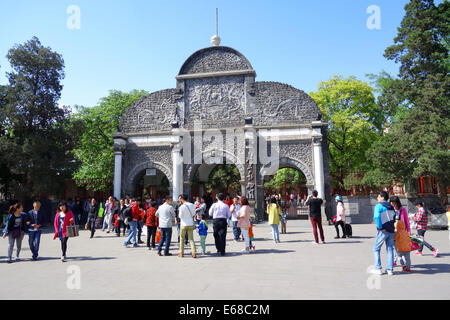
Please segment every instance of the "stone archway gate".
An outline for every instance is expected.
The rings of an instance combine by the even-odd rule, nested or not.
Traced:
[[[148,168],[157,168],[166,175],[170,183],[174,202],[181,193],[189,194],[195,167],[202,163],[227,163],[236,165],[241,173],[242,189],[254,208],[256,217],[260,220],[264,215],[264,176],[275,174],[280,165],[299,169],[306,175],[308,190],[318,189],[319,196],[327,200],[327,218],[331,214],[327,135],[327,124],[321,121],[322,117],[319,109],[313,99],[304,92],[289,85],[275,82],[255,82],[256,73],[250,63],[240,52],[228,47],[214,46],[197,51],[185,61],[176,78],[176,88],[158,91],[142,98],[127,109],[121,120],[119,130],[114,136],[115,169],[114,180],[114,196],[119,197],[135,192],[135,176]]]

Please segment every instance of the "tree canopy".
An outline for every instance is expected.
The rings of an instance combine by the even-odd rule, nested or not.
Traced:
[[[374,163],[376,169],[369,172],[366,181],[380,184],[383,181],[389,180],[402,181],[410,177],[418,177],[422,175],[433,175],[438,177],[438,182],[443,204],[446,203],[446,187],[450,182],[449,168],[450,156],[449,149],[450,141],[449,66],[449,45],[450,13],[449,2],[445,1],[437,6],[430,0],[411,0],[405,7],[406,13],[392,45],[385,50],[385,57],[400,64],[398,77],[394,79],[385,74],[377,77],[383,84],[379,104],[389,107],[391,114],[396,115],[391,120],[382,139],[378,140],[367,153],[368,159]]]
[[[0,175],[2,190],[7,196],[22,199],[28,198],[42,194],[57,194],[61,192],[64,180],[70,175],[73,162],[69,151],[73,146],[74,138],[65,130],[71,111],[66,107],[58,105],[63,86],[60,81],[64,79],[64,61],[61,55],[42,45],[37,36],[32,39],[23,44],[18,44],[9,50],[6,56],[11,66],[11,72],[7,73],[8,84],[0,87],[0,166],[2,170]]]
[[[88,190],[95,191],[109,191],[112,189],[114,166],[113,139],[112,135],[117,131],[120,120],[126,109],[133,103],[142,97],[149,94],[144,90],[134,90],[128,93],[116,90],[112,90],[108,96],[101,99],[99,104],[92,108],[88,108],[80,106],[76,106],[77,112],[71,119],[72,127],[78,127],[81,133],[80,142],[73,151],[74,156],[78,160],[79,166],[73,176],[77,184],[84,187]]]
[[[374,89],[368,84],[351,76],[345,79],[341,76],[335,76],[331,79],[320,83],[317,92],[311,92],[310,94],[319,107],[323,115],[323,120],[328,122],[328,136],[330,159],[330,170],[335,176],[335,180],[338,188],[344,188],[346,175],[348,172],[360,170],[367,170],[370,165],[366,159],[366,152],[373,142],[378,139],[386,116],[382,109],[376,103],[374,93]]]

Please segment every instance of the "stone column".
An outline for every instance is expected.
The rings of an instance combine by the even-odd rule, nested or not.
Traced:
[[[183,185],[184,187],[183,180],[183,159],[181,153],[181,144],[177,144],[173,146],[172,151],[173,173],[173,200],[174,202],[178,202],[178,196],[183,193],[184,190]]]
[[[122,195],[122,191],[121,189],[122,183],[122,170],[123,152],[125,151],[126,147],[127,140],[127,136],[119,132],[113,134],[114,144],[113,148],[114,152],[114,197],[120,199]]]
[[[321,131],[322,125],[323,125],[321,121],[313,121],[312,124],[312,134],[313,152],[314,170],[315,188],[318,192],[318,196],[323,199],[325,198],[325,193],[324,172],[323,158],[322,147],[322,141],[323,137]]]

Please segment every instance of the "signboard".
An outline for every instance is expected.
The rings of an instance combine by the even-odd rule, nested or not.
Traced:
[[[157,175],[156,170],[157,169],[146,169],[146,176],[155,176]]]

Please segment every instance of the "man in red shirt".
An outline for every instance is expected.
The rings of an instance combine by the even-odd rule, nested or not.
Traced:
[[[140,202],[142,201],[138,198],[135,202],[133,198],[130,206],[133,208],[131,209],[132,215],[132,219],[129,223],[130,227],[130,230],[128,236],[123,245],[127,248],[130,240],[133,246],[134,247],[138,247],[138,245],[136,241],[137,225],[139,220],[142,215],[140,207]]]

